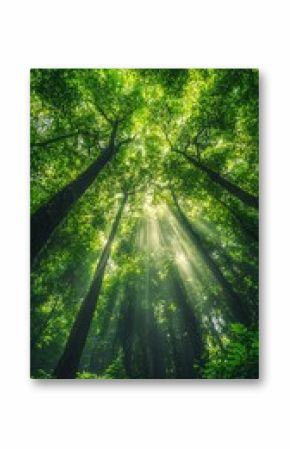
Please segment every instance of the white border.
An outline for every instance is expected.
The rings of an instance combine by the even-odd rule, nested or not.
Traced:
[[[1,7],[1,119],[1,221],[1,312],[0,316],[1,366],[1,407],[3,414],[0,441],[2,448],[29,447],[33,449],[75,448],[90,446],[146,449],[150,447],[183,448],[196,445],[205,448],[240,449],[256,447],[288,447],[289,359],[289,327],[290,305],[288,281],[289,275],[289,140],[289,30],[287,1],[266,2],[250,0],[238,1],[160,1],[82,1],[52,0],[48,2],[11,0]],[[87,382],[41,382],[29,380],[28,331],[28,248],[28,232],[29,168],[28,157],[29,71],[30,67],[259,67],[261,79],[261,220],[262,226],[261,257],[262,379],[258,381],[239,381]]]

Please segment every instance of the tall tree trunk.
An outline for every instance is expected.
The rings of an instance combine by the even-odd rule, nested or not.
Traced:
[[[200,370],[195,367],[196,364],[201,368],[203,364],[202,356],[203,352],[203,347],[202,334],[199,320],[195,309],[192,304],[190,304],[187,292],[176,265],[170,265],[168,272],[167,281],[170,289],[169,292],[174,293],[174,300],[180,315],[183,327],[183,331],[179,330],[179,342],[174,334],[171,338],[175,339],[174,346],[176,356],[176,347],[179,346],[179,351],[181,354],[175,362],[176,373],[179,378],[200,378]],[[162,240],[166,247],[170,248],[171,244],[170,239],[170,234],[161,222],[162,234]]]
[[[147,332],[147,336],[146,343],[150,351],[152,360],[152,371],[150,374],[150,378],[159,379],[165,378],[165,374],[164,353],[164,344],[161,329],[159,329],[152,309],[149,313],[149,320]]]
[[[249,223],[248,219],[244,219],[237,211],[215,195],[213,195],[216,200],[227,209],[230,214],[231,214],[234,220],[240,227],[244,233],[245,234],[254,241],[258,241],[259,237],[259,231],[258,226]]]
[[[170,348],[170,359],[169,363],[172,371],[174,374],[173,378],[181,379],[184,378],[184,366],[185,364],[183,354],[182,352],[183,346],[181,347],[180,343],[176,334],[180,335],[180,331],[178,327],[178,332],[174,329],[173,316],[172,318],[173,312],[167,310],[166,317],[167,317]]]
[[[241,298],[232,288],[230,284],[226,279],[218,266],[212,257],[194,225],[190,222],[181,208],[177,200],[175,193],[171,189],[173,200],[177,210],[176,216],[180,221],[195,245],[198,249],[204,261],[221,287],[229,302],[230,308],[235,319],[247,325],[249,324],[250,320],[248,309]]]
[[[195,158],[186,154],[187,153],[177,150],[173,150],[176,152],[183,155],[186,159],[203,172],[207,174],[210,179],[221,186],[248,206],[258,209],[259,205],[259,199],[245,191],[231,182],[227,180],[217,173],[202,163],[202,162]]]
[[[128,378],[134,378],[133,353],[134,328],[135,322],[135,305],[136,307],[135,289],[133,285],[129,282],[126,289],[126,296],[124,299],[122,310],[122,314],[120,326],[120,333],[123,350],[124,360],[124,365]]]
[[[31,258],[32,262],[45,244],[53,232],[67,214],[71,208],[92,183],[103,168],[113,157],[116,152],[115,140],[117,129],[117,123],[113,127],[108,147],[103,152],[83,173],[53,196],[47,203],[39,208],[31,217]]]
[[[110,235],[101,255],[90,289],[82,304],[71,331],[63,354],[60,359],[54,373],[57,378],[74,378],[77,371],[82,353],[85,345],[91,322],[92,321],[96,306],[101,289],[103,279],[112,244],[114,240],[122,214],[125,205],[127,201],[128,195],[125,194],[120,206],[111,229]]]
[[[119,290],[118,289],[119,286],[116,284],[113,289],[109,296],[105,315],[102,320],[100,326],[101,328],[99,333],[95,337],[95,341],[90,358],[89,369],[90,372],[97,373],[101,371],[111,363],[115,355],[115,345],[113,343],[115,336],[109,337],[110,344],[103,346],[102,343],[107,340],[110,333],[110,321],[114,312],[118,295]]]
[[[199,378],[200,374],[194,365],[202,366],[202,359],[203,347],[202,336],[200,326],[194,310],[188,301],[187,295],[182,281],[175,268],[172,274],[173,283],[175,294],[175,302],[180,310],[187,334],[187,340],[184,345],[184,351],[186,366],[184,366],[183,377],[186,378]]]
[[[160,379],[165,377],[164,350],[164,343],[161,331],[158,327],[154,311],[154,307],[155,299],[159,292],[159,289],[153,279],[158,279],[157,269],[153,265],[150,256],[150,244],[151,238],[148,220],[146,222],[146,244],[145,275],[144,284],[145,288],[144,293],[145,306],[144,327],[144,339],[147,346],[148,374],[148,378],[156,378]]]

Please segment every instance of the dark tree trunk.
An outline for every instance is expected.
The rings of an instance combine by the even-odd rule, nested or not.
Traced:
[[[152,371],[149,378],[160,379],[165,378],[164,352],[164,348],[162,334],[160,329],[158,329],[155,317],[152,309],[149,316],[150,320],[148,324],[147,335],[147,339],[146,343],[150,350],[152,361]]]
[[[146,230],[146,260],[144,286],[145,284],[145,304],[146,310],[144,322],[144,339],[147,346],[148,373],[148,377],[151,378],[161,379],[165,377],[164,348],[164,343],[161,329],[158,328],[154,311],[155,298],[158,296],[159,290],[158,286],[154,281],[154,279],[158,279],[158,275],[155,267],[151,264],[149,243],[151,238],[149,234],[150,230],[147,221]]]
[[[203,348],[202,335],[199,323],[194,310],[188,301],[187,295],[184,287],[182,281],[177,273],[177,268],[172,273],[173,284],[175,293],[175,301],[181,313],[186,333],[186,339],[183,350],[184,351],[185,365],[183,368],[183,378],[200,378],[200,374],[196,366],[200,368],[202,367],[202,358]]]
[[[202,162],[195,158],[186,154],[187,153],[177,150],[174,151],[181,154],[196,167],[202,171],[207,174],[210,179],[221,186],[225,189],[231,194],[236,197],[248,206],[258,209],[259,205],[259,199],[245,191],[231,182],[227,180],[217,173],[202,163]]]
[[[188,373],[188,377],[199,378],[200,376],[196,369],[194,365],[197,364],[200,368],[202,365],[202,360],[203,346],[202,335],[199,322],[194,311],[192,307],[188,301],[187,295],[181,280],[179,277],[180,276],[176,277],[177,273],[172,273],[175,274],[174,284],[175,294],[175,300],[180,309],[187,334],[188,340],[187,356],[187,360],[190,361]]]
[[[233,315],[236,320],[245,324],[248,325],[250,320],[248,309],[241,298],[232,288],[230,284],[226,279],[218,266],[212,257],[194,225],[190,222],[182,210],[173,191],[171,191],[174,202],[177,210],[177,214],[175,214],[180,221],[190,237],[195,246],[197,247],[203,259],[217,281],[221,286],[229,302],[229,305]]]
[[[53,232],[67,214],[71,208],[94,181],[99,173],[103,168],[113,157],[116,152],[115,139],[117,128],[117,124],[113,128],[109,145],[97,159],[81,174],[73,181],[63,188],[50,199],[47,204],[40,207],[31,217],[31,260],[32,262],[39,252],[46,243]]]
[[[122,314],[120,326],[120,332],[123,350],[124,360],[124,365],[128,378],[134,378],[133,355],[134,324],[135,322],[135,290],[132,285],[128,284],[126,291],[126,297],[123,304],[122,310]]]
[[[176,334],[178,334],[174,328],[172,316],[172,312],[168,311],[167,312],[168,331],[170,337],[169,342],[170,340],[170,350],[171,358],[170,363],[172,371],[174,372],[175,378],[180,379],[185,378],[184,371],[184,367],[185,363],[182,351],[183,347],[180,344],[180,340],[179,342]]]
[[[113,343],[115,336],[110,337],[110,320],[114,312],[118,295],[118,286],[116,285],[110,295],[108,303],[106,313],[101,323],[101,328],[100,332],[96,335],[94,344],[90,359],[89,368],[89,372],[97,373],[101,371],[111,363],[114,358],[116,351],[115,345]],[[109,347],[103,343],[109,339],[110,342]]]
[[[220,199],[213,195],[217,201],[225,207],[232,216],[235,222],[239,225],[241,229],[244,233],[245,234],[254,241],[258,241],[259,237],[259,231],[258,227],[254,223],[250,224],[247,219],[244,219],[237,211]]]
[[[200,378],[200,368],[202,368],[203,362],[202,358],[203,352],[203,346],[202,333],[199,320],[195,309],[190,303],[183,281],[176,266],[172,265],[169,269],[167,278],[170,288],[169,292],[174,292],[174,298],[181,320],[181,326],[178,327],[180,335],[177,336],[173,334],[171,336],[174,346],[173,347],[175,358],[177,355],[177,350],[180,354],[175,361],[175,370],[178,378]],[[163,243],[170,248],[170,235],[161,223],[162,231],[162,237]],[[171,324],[171,332],[173,329],[172,322]]]
[[[127,201],[127,195],[125,195],[122,201],[112,226],[109,238],[103,250],[89,291],[82,304],[71,331],[63,354],[60,359],[54,373],[57,378],[74,378],[77,371],[82,353],[85,345],[91,322],[92,321],[96,306],[101,289],[103,279],[108,259],[110,255],[111,246],[114,240],[122,214],[125,205]]]

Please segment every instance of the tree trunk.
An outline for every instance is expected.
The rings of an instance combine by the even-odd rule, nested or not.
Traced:
[[[172,274],[173,283],[175,294],[175,301],[177,306],[180,310],[187,334],[187,338],[183,345],[184,356],[186,364],[183,368],[183,378],[200,378],[200,374],[195,365],[198,365],[200,369],[203,363],[202,359],[203,347],[202,336],[199,322],[191,305],[189,304],[186,292],[182,282],[175,268]]]
[[[171,369],[174,374],[173,378],[181,379],[185,377],[184,374],[184,364],[185,366],[182,350],[180,343],[176,334],[180,335],[180,331],[176,332],[173,321],[172,312],[167,309],[167,313],[166,313],[168,325],[168,329],[170,346],[170,362],[169,362]]]
[[[115,339],[115,335],[111,337],[109,336],[110,330],[110,321],[115,309],[119,291],[118,288],[119,287],[116,283],[108,299],[107,307],[106,312],[101,322],[100,328],[100,332],[94,337],[94,341],[95,340],[90,358],[89,371],[94,373],[98,373],[106,367],[113,361],[115,354],[115,346],[112,341]],[[110,343],[108,348],[108,345],[103,346],[103,343],[108,340],[108,335]]]
[[[176,152],[181,154],[190,162],[196,167],[202,171],[207,174],[210,179],[221,186],[225,189],[231,194],[236,197],[248,206],[258,209],[259,205],[259,199],[245,191],[231,182],[227,180],[220,175],[209,168],[196,158],[190,156],[183,152],[178,150],[173,150]]]
[[[175,339],[173,348],[176,356],[177,347],[179,346],[180,355],[175,362],[175,367],[176,375],[180,378],[200,378],[200,370],[201,369],[197,369],[196,365],[201,368],[203,364],[202,356],[203,352],[203,343],[200,322],[195,309],[192,304],[190,304],[187,292],[176,265],[171,265],[168,271],[167,280],[169,287],[169,292],[174,293],[174,301],[177,307],[182,325],[179,329],[179,335],[177,340],[176,335],[172,335],[172,338]],[[170,239],[170,235],[162,223],[161,225],[164,243],[169,249],[171,244]]]
[[[226,279],[220,269],[211,256],[206,246],[200,236],[197,230],[194,226],[188,219],[180,207],[174,192],[171,189],[173,200],[177,210],[177,214],[175,214],[180,221],[191,238],[194,244],[198,249],[204,261],[217,281],[221,286],[229,302],[230,308],[235,319],[240,322],[248,326],[250,319],[249,314],[247,308],[242,299],[232,288],[230,284]]]
[[[244,233],[245,234],[252,240],[256,242],[259,240],[259,231],[258,226],[255,226],[255,224],[250,224],[248,220],[249,219],[245,219],[237,212],[230,206],[222,200],[213,195],[216,200],[225,207],[232,216],[234,220],[240,227]]]
[[[114,240],[122,214],[125,205],[127,201],[128,195],[126,194],[123,199],[120,206],[111,229],[110,235],[101,255],[90,289],[82,304],[71,331],[63,354],[60,359],[54,373],[57,378],[74,378],[78,368],[80,360],[86,341],[90,326],[95,310],[97,302],[101,289],[103,279],[112,244]]]
[[[120,327],[120,333],[123,351],[124,359],[124,365],[126,373],[129,378],[134,378],[133,353],[134,328],[135,322],[135,305],[136,307],[135,289],[133,285],[129,282],[126,288],[126,298],[124,298],[122,309],[122,313]]]
[[[53,232],[67,214],[71,208],[92,183],[103,168],[112,158],[116,152],[115,139],[117,128],[117,124],[113,128],[109,145],[99,157],[81,174],[73,181],[63,188],[50,199],[47,204],[43,205],[35,212],[31,218],[31,260],[32,262],[39,252],[46,243]]]

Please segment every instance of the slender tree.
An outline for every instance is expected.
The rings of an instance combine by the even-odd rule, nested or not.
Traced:
[[[258,209],[259,205],[259,199],[245,191],[238,186],[231,182],[227,180],[218,173],[214,171],[208,167],[197,158],[188,155],[186,152],[174,149],[175,152],[182,155],[184,157],[192,164],[197,168],[207,175],[211,180],[222,187],[245,204],[253,208]]]
[[[184,368],[185,364],[184,357],[182,349],[183,349],[183,344],[182,346],[179,340],[180,336],[179,326],[177,331],[174,326],[173,313],[167,306],[166,313],[166,318],[168,325],[169,346],[170,360],[170,366],[173,371],[174,375],[173,377],[178,378],[185,378],[184,373]]]
[[[122,306],[120,328],[119,330],[122,343],[124,358],[124,364],[127,375],[130,379],[134,377],[134,372],[133,361],[134,355],[133,346],[134,336],[135,314],[135,302],[136,304],[135,290],[134,286],[129,282],[127,285],[125,298]]]
[[[58,378],[74,378],[78,368],[83,349],[85,345],[91,322],[92,321],[96,306],[101,289],[104,275],[108,259],[110,255],[111,247],[115,237],[121,219],[122,213],[128,198],[128,194],[125,194],[120,205],[111,229],[109,237],[100,257],[92,283],[88,293],[82,304],[72,328],[65,348],[55,370],[55,376]]]
[[[123,70],[119,69],[47,70],[32,70],[31,85],[31,204],[34,214],[32,218],[31,329],[31,375],[35,378],[178,378],[244,378],[257,376],[258,346],[258,191],[258,73],[251,70]],[[100,247],[96,263],[95,242],[101,240],[105,230],[107,241]],[[129,213],[124,214],[126,197],[132,194]],[[91,198],[100,179],[103,193]],[[113,202],[121,187],[128,194]],[[134,145],[124,145],[131,135],[136,136]],[[115,247],[112,261],[109,255]],[[171,199],[170,184],[174,188]]]
[[[110,293],[109,297],[107,298],[105,312],[102,316],[100,322],[100,330],[97,335],[93,337],[92,347],[89,365],[89,371],[96,373],[100,372],[106,367],[110,364],[116,354],[116,345],[113,340],[115,339],[116,331],[112,337],[110,330],[110,321],[113,315],[116,308],[116,304],[118,296],[119,288],[118,284],[116,283]],[[112,342],[108,351],[100,350],[108,340]]]
[[[44,205],[39,208],[33,215],[31,219],[31,259],[34,259],[45,244],[55,229],[61,222],[75,203],[95,180],[100,172],[115,155],[123,141],[116,143],[116,137],[119,121],[115,121],[113,125],[108,145],[92,164],[74,180],[67,185],[58,192]]]
[[[250,320],[248,309],[242,298],[235,292],[210,254],[205,244],[195,226],[190,222],[180,206],[173,189],[171,189],[172,196],[176,209],[176,213],[173,209],[173,212],[181,223],[188,234],[191,238],[194,244],[198,249],[208,267],[217,281],[221,286],[229,302],[230,308],[235,318],[239,321],[245,324],[249,324]]]
[[[171,272],[171,278],[173,281],[173,286],[175,294],[175,301],[177,306],[180,311],[185,328],[186,336],[187,338],[182,349],[184,354],[185,364],[184,362],[182,377],[187,378],[198,378],[200,375],[196,366],[198,364],[201,369],[202,362],[203,344],[200,324],[193,308],[189,301],[187,294],[179,276],[176,266]]]
[[[258,241],[259,236],[258,227],[253,224],[254,223],[249,223],[249,220],[248,220],[232,207],[222,200],[215,195],[213,195],[218,202],[227,209],[227,210],[233,218],[233,219],[237,225],[238,224],[246,236],[248,236],[251,240],[256,241]]]
[[[183,341],[181,346],[178,351],[182,353],[182,362],[181,366],[176,366],[178,373],[178,377],[187,378],[199,378],[199,373],[195,366],[197,363],[201,367],[202,363],[203,343],[201,329],[197,313],[190,301],[176,265],[172,263],[170,264],[168,270],[167,279],[171,290],[174,294],[174,298],[177,309],[178,310],[183,324],[186,337]],[[171,331],[171,336],[173,343],[173,348],[176,356],[178,343],[176,337],[173,333],[174,332],[172,322],[170,323]],[[162,224],[163,232],[163,242],[169,249],[170,245],[170,240],[169,235]]]

